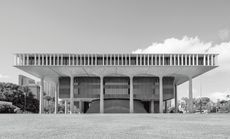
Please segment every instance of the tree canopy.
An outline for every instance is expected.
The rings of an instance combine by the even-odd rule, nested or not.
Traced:
[[[35,99],[31,91],[28,87],[24,87],[11,83],[6,83],[0,82],[0,101],[3,101],[12,102],[12,104],[20,108],[21,109],[32,112],[37,113],[38,113],[39,109],[39,103],[37,99]]]

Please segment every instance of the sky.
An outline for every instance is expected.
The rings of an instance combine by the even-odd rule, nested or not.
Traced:
[[[0,0],[0,65],[0,82],[9,82],[18,83],[18,74],[22,74],[32,77],[26,73],[21,71],[13,67],[13,53],[69,53],[149,53],[161,52],[166,53],[175,52],[187,53],[191,52],[204,53],[219,53],[219,67],[198,77],[193,80],[193,92],[195,97],[207,96],[213,99],[224,99],[227,94],[230,94],[230,4],[230,0],[161,0],[157,1],[153,0],[65,0]],[[178,86],[178,97],[188,97],[188,82]]]

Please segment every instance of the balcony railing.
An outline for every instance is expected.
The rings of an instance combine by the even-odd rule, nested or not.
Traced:
[[[14,65],[17,66],[217,66],[217,54],[15,54],[15,61]]]

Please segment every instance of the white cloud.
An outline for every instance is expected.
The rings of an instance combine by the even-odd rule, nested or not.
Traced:
[[[162,42],[161,43],[157,42],[152,43],[152,45],[147,47],[147,48],[142,49],[138,49],[132,52],[135,53],[207,53],[215,53],[219,54],[218,59],[219,64],[220,66],[219,70],[224,71],[229,71],[230,69],[230,42],[221,42],[223,43],[213,45],[213,43],[211,42],[205,42],[201,41],[198,37],[189,37],[185,36],[181,39],[173,38],[166,39]]]
[[[219,70],[225,71],[228,71],[229,73],[230,67],[230,63],[229,65],[230,61],[230,42],[225,42],[218,44],[213,47],[209,49],[209,53],[218,53],[219,55],[218,57],[219,67],[220,65]]]
[[[190,37],[184,36],[182,39],[172,38],[165,39],[163,42],[153,42],[152,45],[142,49],[138,49],[132,52],[135,53],[215,53],[219,54],[218,57],[218,63],[219,67],[212,73],[216,73],[211,77],[209,73],[209,78],[215,78],[217,82],[218,80],[227,83],[229,78],[230,72],[230,41],[228,42],[222,42],[218,44],[214,44],[211,42],[206,42],[202,41],[197,37]],[[230,92],[218,92],[210,93],[206,92],[206,94],[211,100],[215,101],[218,99],[225,99],[228,94],[230,95]],[[197,92],[194,88],[194,97],[198,97],[200,96],[199,92]],[[213,82],[209,82],[209,80],[207,80],[206,85],[213,85]],[[220,76],[219,78],[219,73],[226,75],[224,76],[226,77]],[[182,87],[182,92],[184,91]]]
[[[230,34],[228,29],[223,29],[219,31],[218,34],[219,38],[223,41],[225,41],[229,39]]]
[[[210,99],[215,102],[219,99],[220,100],[225,100],[228,98],[225,96],[230,95],[230,92],[226,92],[228,91],[224,92],[215,92],[211,94],[210,95]]]
[[[163,43],[160,43],[156,42],[152,43],[152,45],[148,47],[143,49],[139,49],[135,51],[132,52],[135,53],[203,53],[209,48],[213,45],[212,44],[211,42],[206,43],[201,41],[200,40],[198,37],[189,37],[185,36],[181,39],[173,38],[166,39]]]
[[[9,77],[9,76],[0,74],[0,79],[10,78]]]

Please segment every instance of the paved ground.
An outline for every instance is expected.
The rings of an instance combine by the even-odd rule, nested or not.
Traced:
[[[85,139],[93,138],[102,139],[150,139],[161,138],[168,139],[166,138],[187,139],[201,138],[212,139],[230,139],[230,114],[160,114],[108,114],[102,115],[98,114],[78,115],[65,115],[61,114],[57,115],[44,115],[26,114],[8,115],[0,114],[0,139],[9,138],[35,139],[46,138],[65,139],[69,138],[78,139],[82,138]]]

